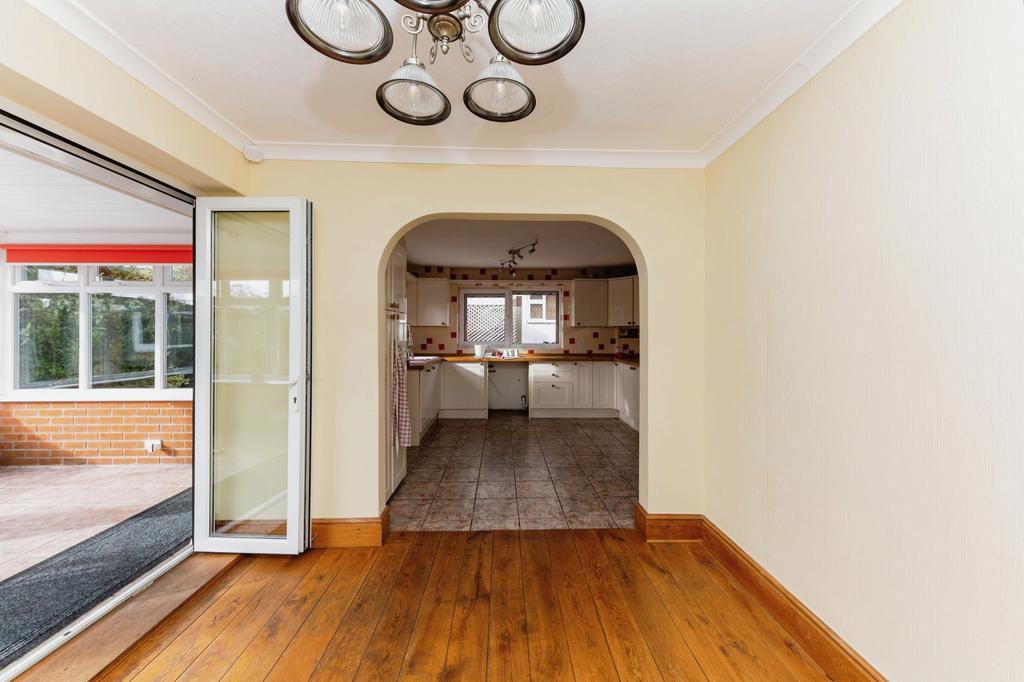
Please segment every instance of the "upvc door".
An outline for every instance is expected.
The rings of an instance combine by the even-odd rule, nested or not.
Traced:
[[[310,533],[308,481],[309,476],[310,290],[310,205],[302,198],[199,198],[196,208],[196,263],[194,491],[194,544],[196,551],[280,554],[297,554],[308,548]]]

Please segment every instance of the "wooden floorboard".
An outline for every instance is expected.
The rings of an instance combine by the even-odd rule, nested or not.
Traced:
[[[631,530],[397,533],[381,548],[312,550],[301,557],[247,557],[147,635],[105,672],[104,680],[202,679],[207,680],[529,680],[824,680],[823,672],[778,624],[699,544],[649,545]]]

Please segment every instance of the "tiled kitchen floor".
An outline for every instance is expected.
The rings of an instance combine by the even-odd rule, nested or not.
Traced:
[[[638,433],[615,419],[529,419],[524,415],[492,414],[488,420],[442,420],[433,427],[420,446],[408,450],[408,474],[390,500],[391,529],[435,531],[470,530],[632,527],[639,480]]]
[[[0,466],[0,581],[5,579],[144,510],[192,485],[192,466],[175,465],[96,465]]]

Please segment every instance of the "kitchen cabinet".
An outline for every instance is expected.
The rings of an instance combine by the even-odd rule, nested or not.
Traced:
[[[627,326],[635,326],[637,322],[634,307],[636,277],[623,277],[608,280],[608,326],[622,327]]]
[[[438,416],[441,402],[440,387],[441,363],[436,363],[418,370],[410,369],[407,375],[407,396],[409,405],[412,446],[419,446],[423,436],[430,428]]]
[[[442,409],[450,412],[454,411],[459,413],[447,415],[456,418],[461,416],[467,418],[479,417],[486,418],[488,406],[487,393],[487,362],[444,362],[442,381]]]
[[[406,277],[407,258],[405,248],[400,245],[391,253],[385,275],[385,294],[384,307],[388,310],[405,313],[407,309],[405,277]]]
[[[592,327],[603,327],[608,326],[608,281],[601,279],[574,280],[572,303],[572,314],[573,326]]]
[[[573,387],[572,408],[590,408],[593,404],[593,362],[573,362]]]
[[[406,311],[407,321],[409,325],[416,326],[418,317],[418,281],[416,277],[410,273],[406,272],[405,275]]]
[[[432,278],[418,278],[417,283],[417,304],[416,325],[421,326],[450,326],[449,313],[449,283],[448,279]]]
[[[635,429],[639,429],[640,421],[640,409],[639,400],[640,396],[639,373],[638,367],[624,363],[616,363],[616,370],[617,384],[616,388],[617,400],[616,400],[620,418]]]
[[[591,392],[592,398],[592,407],[596,409],[616,409],[616,367],[614,362],[592,362],[592,388]]]
[[[533,388],[532,406],[537,409],[568,409],[573,407],[572,401],[573,397],[573,382],[550,383],[542,380],[535,380]]]
[[[641,324],[640,304],[640,281],[638,275],[633,278],[633,325],[638,326]]]

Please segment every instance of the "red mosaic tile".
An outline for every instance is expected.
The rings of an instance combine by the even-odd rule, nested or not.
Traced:
[[[424,268],[424,272],[427,273],[431,273],[432,271],[432,267],[430,266],[425,266]]]
[[[605,344],[598,344],[598,350],[605,350]]]
[[[551,275],[545,275],[545,280],[549,280],[549,282],[552,278]]]
[[[563,314],[563,321],[569,321],[570,319],[570,315],[568,314]]]
[[[462,279],[464,280],[468,280],[469,278],[468,274],[464,274],[466,273],[462,274]]]
[[[576,339],[574,338],[570,338],[569,341],[570,345],[575,345],[576,343]]]
[[[595,339],[599,338],[599,332],[593,332],[593,338],[595,338]]]
[[[457,338],[457,332],[453,331],[450,333],[450,337],[454,339],[455,338]]]
[[[445,350],[445,344],[441,343],[443,344],[438,344],[438,350],[442,350],[441,351]]]
[[[464,351],[461,349],[457,349],[456,352],[457,355],[462,355]]]
[[[432,344],[433,343],[433,339],[432,337],[428,337],[426,340],[427,345],[428,344]]]
[[[527,353],[528,355],[532,355],[536,352],[533,350],[528,350]]]
[[[590,350],[588,349],[586,354],[589,356],[589,355],[593,355],[593,350]]]
[[[608,343],[611,344],[615,344],[616,340],[613,336],[612,338],[610,338]]]
[[[451,303],[457,303],[458,301],[458,300],[457,296],[452,296],[450,300]]]
[[[478,270],[480,275],[484,275],[486,274],[486,270],[482,268]]]
[[[420,350],[427,350],[427,344],[420,344]]]
[[[563,293],[564,297],[570,297],[570,292],[567,288]]]
[[[496,275],[492,275],[491,278],[492,280],[496,280],[498,279],[498,275],[494,274]]]

